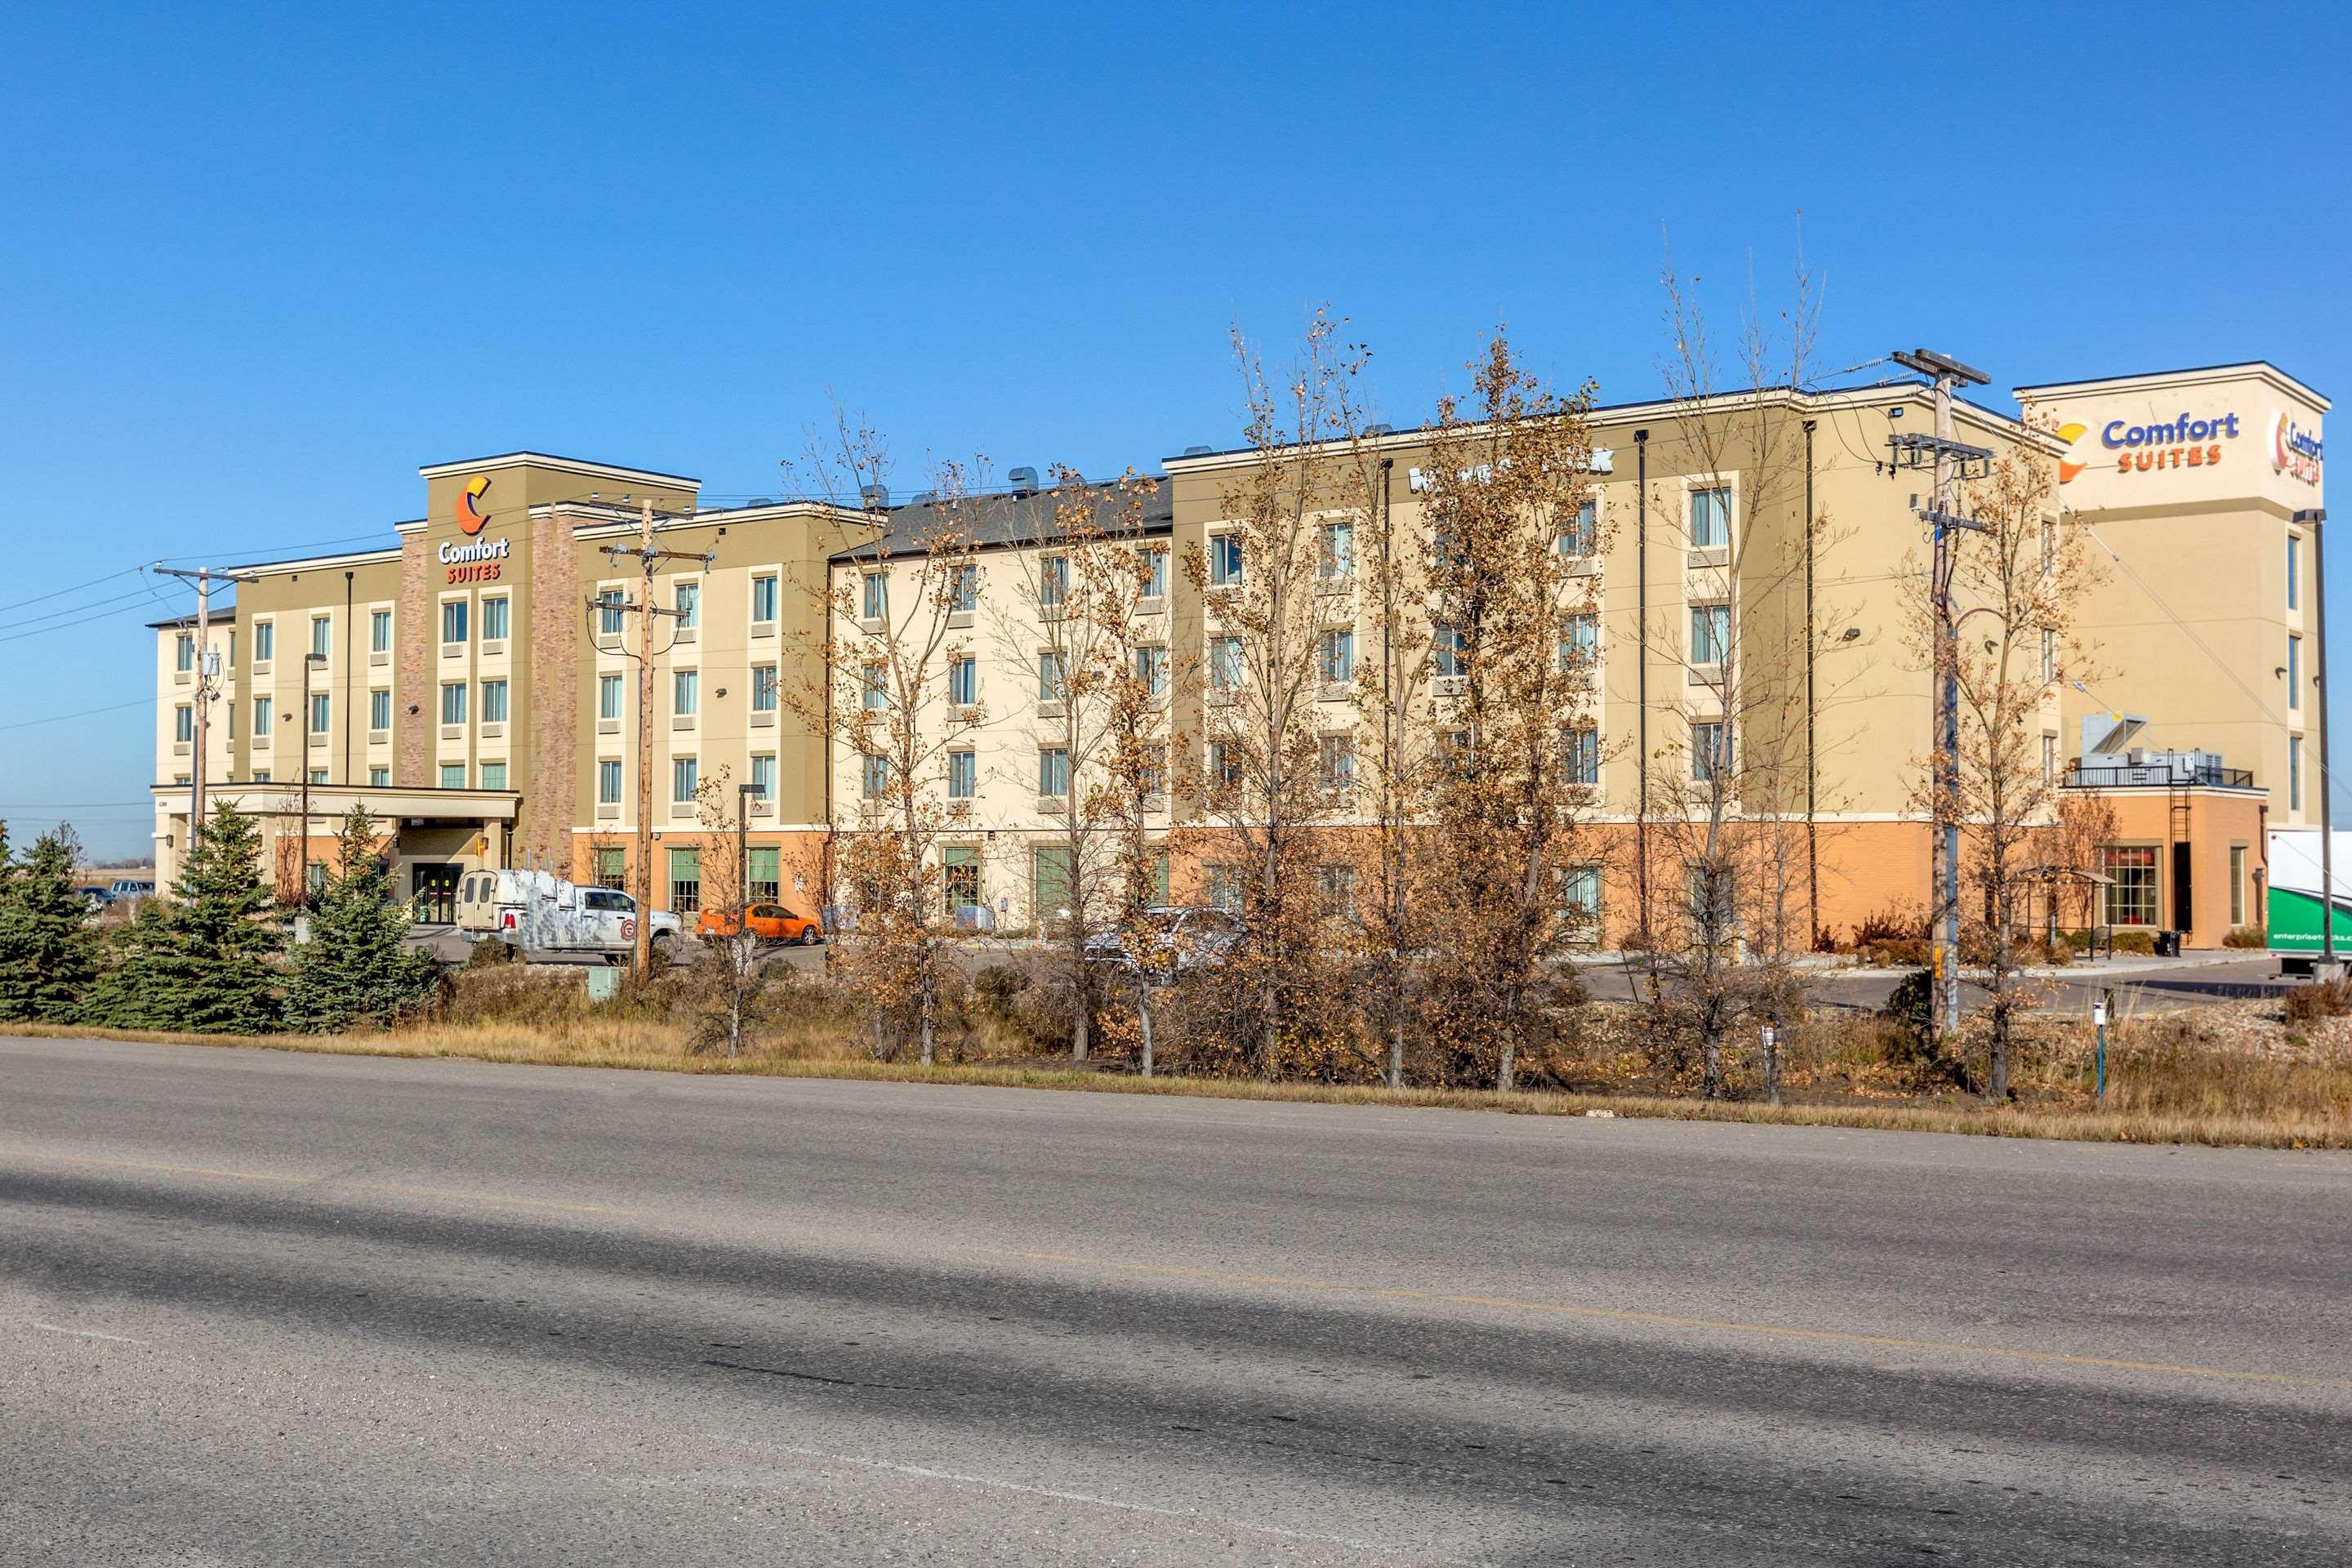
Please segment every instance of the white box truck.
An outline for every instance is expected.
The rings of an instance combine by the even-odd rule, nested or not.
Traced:
[[[456,924],[462,939],[474,942],[493,935],[530,953],[589,953],[617,962],[634,950],[638,915],[635,900],[627,892],[599,887],[581,887],[544,870],[503,869],[469,872],[459,879]],[[654,910],[651,929],[654,938],[682,933],[682,923],[677,914]]]

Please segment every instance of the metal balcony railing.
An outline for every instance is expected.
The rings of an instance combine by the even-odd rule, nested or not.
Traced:
[[[2064,781],[2066,787],[2084,788],[2131,787],[2136,786],[2253,788],[2255,783],[2251,770],[2207,765],[2190,766],[2179,763],[2151,763],[2138,766],[2087,767],[2072,763]]]

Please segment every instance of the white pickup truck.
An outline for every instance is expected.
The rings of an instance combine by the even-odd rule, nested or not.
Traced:
[[[469,872],[459,880],[457,905],[457,926],[461,938],[473,942],[493,935],[528,952],[577,952],[602,954],[615,962],[634,950],[638,913],[635,900],[627,892],[599,887],[582,887],[545,871],[507,869]],[[682,934],[682,922],[677,914],[656,910],[650,918],[653,938]]]

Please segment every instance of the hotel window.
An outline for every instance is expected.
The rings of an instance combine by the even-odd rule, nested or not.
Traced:
[[[509,635],[509,598],[503,596],[487,598],[483,601],[482,635],[485,640],[504,641]]]
[[[184,632],[175,637],[175,669],[182,673],[191,673],[194,665],[194,640],[192,635]]]
[[[2106,923],[2116,926],[2147,927],[2156,924],[2158,903],[2157,850],[2151,846],[2104,846],[2101,850],[2102,870],[2111,880],[2105,891]]]
[[[683,915],[699,910],[699,847],[672,847],[669,852],[670,905],[672,910]]]
[[[977,658],[969,655],[950,658],[949,669],[949,691],[950,703],[959,706],[971,706],[977,703]]]
[[[1344,628],[1328,628],[1320,633],[1318,646],[1318,678],[1324,684],[1339,684],[1352,680],[1354,672],[1354,642],[1352,630]]]
[[[2291,532],[2287,535],[2285,564],[2285,607],[2291,610],[2299,608],[2300,568],[2300,537]]]
[[[1042,922],[1048,911],[1058,911],[1066,917],[1069,910],[1073,880],[1071,854],[1067,846],[1041,847],[1033,851],[1033,910]]]
[[[778,578],[773,575],[758,575],[751,578],[751,620],[755,623],[773,623],[777,618],[778,593]]]
[[[274,657],[274,622],[265,621],[256,621],[254,627],[254,657],[257,663],[265,664],[271,662]]]
[[[507,787],[508,765],[505,762],[484,762],[479,764],[478,784],[481,789],[504,791]]]
[[[2057,678],[2057,635],[2054,629],[2045,628],[2041,635],[2041,680],[2045,684],[2054,682]]]
[[[677,670],[673,673],[673,711],[677,716],[690,717],[698,713],[698,670]]]
[[[971,615],[976,610],[979,582],[979,569],[976,564],[963,563],[955,567],[950,608],[952,614]]]
[[[1059,612],[1067,596],[1069,577],[1069,563],[1066,556],[1054,555],[1040,559],[1037,585],[1037,602],[1041,612],[1050,615]]]
[[[2290,636],[2287,640],[2286,674],[2289,710],[2299,710],[2302,705],[2301,655],[2301,637]]]
[[[482,686],[482,718],[487,722],[504,723],[509,718],[509,682],[504,679],[483,681]]]
[[[968,800],[975,798],[977,779],[976,755],[972,751],[960,750],[948,752],[948,795],[950,799]]]
[[[467,603],[463,600],[448,600],[441,605],[441,641],[445,644],[462,644],[467,640]]]
[[[1693,489],[1690,493],[1689,546],[1693,549],[1711,549],[1727,546],[1731,530],[1731,492],[1727,486]]]
[[[1233,752],[1224,741],[1211,741],[1209,747],[1208,773],[1211,787],[1217,789],[1230,789],[1237,786],[1241,777],[1241,770]]]
[[[1354,740],[1349,735],[1326,735],[1318,738],[1318,763],[1321,786],[1326,792],[1341,793],[1353,787]]]
[[[331,622],[328,617],[317,616],[310,620],[310,654],[325,658],[331,654]]]
[[[698,627],[699,595],[699,582],[690,580],[680,580],[674,584],[674,605],[676,626],[681,630],[692,630]]]
[[[251,772],[250,782],[257,784],[267,784],[272,782],[273,776],[271,770],[258,769]],[[184,777],[178,782],[186,782]]]
[[[1457,679],[1464,673],[1465,644],[1461,627],[1448,625],[1435,627],[1433,634],[1433,673],[1436,678],[1447,679]]]
[[[772,665],[754,666],[751,671],[751,708],[752,712],[774,712],[778,710],[780,687],[778,668]]]
[[[1220,636],[1212,642],[1211,683],[1213,689],[1222,692],[1236,690],[1244,681],[1244,657],[1241,637],[1231,636]]]
[[[879,801],[887,795],[888,781],[888,759],[882,754],[867,753],[861,756],[860,778],[862,798],[870,801]]]
[[[747,884],[750,902],[772,902],[778,900],[781,895],[781,855],[779,846],[752,846],[747,851],[748,867]]]
[[[1574,558],[1591,557],[1597,550],[1597,503],[1589,500],[1580,503],[1573,518],[1560,532],[1557,547],[1562,555]]]
[[[1598,619],[1592,613],[1577,613],[1564,618],[1559,647],[1559,661],[1562,671],[1571,668],[1579,658],[1589,660],[1597,656]]]
[[[252,731],[255,739],[268,738],[272,732],[272,710],[271,699],[265,696],[253,699],[253,716]]]
[[[626,880],[626,852],[624,848],[600,847],[595,849],[593,866],[594,885],[607,889],[620,890],[625,889]]]
[[[378,653],[391,652],[393,634],[393,613],[388,610],[374,610],[371,616],[371,651]]]
[[[1577,726],[1568,730],[1563,736],[1563,761],[1565,776],[1568,783],[1580,785],[1598,785],[1600,775],[1600,745],[1597,730],[1588,726]]]
[[[1727,727],[1722,721],[1694,721],[1691,725],[1691,778],[1696,782],[1715,782],[1723,776],[1730,762]]]
[[[368,783],[371,787],[388,787],[391,782],[389,767],[383,766],[371,766],[368,770]]]
[[[466,766],[463,763],[441,764],[439,770],[440,787],[446,789],[462,789],[466,787]]]
[[[1690,657],[1692,664],[1701,666],[1720,666],[1727,657],[1730,630],[1730,614],[1728,605],[1695,605],[1690,607]]]
[[[1243,909],[1244,892],[1241,876],[1236,869],[1229,865],[1213,863],[1203,867],[1206,876],[1208,901],[1212,907],[1237,914]]]
[[[1167,788],[1167,754],[1165,746],[1155,746],[1150,749],[1138,769],[1137,781],[1140,787],[1140,793],[1147,796],[1165,795]]]
[[[1317,879],[1320,913],[1327,919],[1344,920],[1352,917],[1354,911],[1357,875],[1354,867],[1344,865],[1327,865],[1317,868]]]
[[[226,630],[224,635],[225,651],[224,661],[227,668],[234,669],[236,665],[236,633],[233,627]]]
[[[755,797],[773,804],[776,793],[776,757],[771,754],[761,754],[751,757],[751,781]]]
[[[1244,546],[1241,536],[1232,533],[1220,533],[1210,539],[1210,578],[1212,586],[1227,587],[1238,585],[1243,580],[1244,569]]]
[[[1139,575],[1142,596],[1147,599],[1164,599],[1168,590],[1168,571],[1169,551],[1160,547],[1145,547],[1139,551],[1141,563]]]
[[[2302,769],[2303,740],[2301,736],[2291,735],[2288,739],[2288,805],[2290,812],[2300,812],[2303,807]]]
[[[1038,701],[1043,704],[1062,700],[1065,686],[1065,674],[1062,659],[1058,652],[1041,652],[1038,660]]]
[[[1561,878],[1562,907],[1570,927],[1570,940],[1580,944],[1592,944],[1599,936],[1601,911],[1601,871],[1596,867],[1578,867],[1566,869]]]
[[[606,637],[619,637],[623,631],[625,600],[620,588],[601,589],[597,596],[599,621],[599,635]]]
[[[621,717],[624,689],[624,678],[616,673],[599,676],[598,688],[598,717],[604,720],[617,720]]]
[[[679,804],[692,803],[697,799],[698,788],[698,758],[689,756],[673,759],[673,802]]]
[[[1061,797],[1067,795],[1070,782],[1069,752],[1064,748],[1042,748],[1038,754],[1038,792],[1041,796]]]
[[[194,710],[191,705],[178,705],[174,711],[174,739],[177,743],[192,744],[194,737]]]
[[[618,759],[600,759],[597,763],[597,784],[596,798],[599,805],[617,805],[621,802],[623,786],[623,763]]]
[[[861,617],[869,621],[886,620],[888,614],[888,578],[884,573],[863,574],[861,595]]]
[[[443,725],[457,725],[467,723],[468,704],[467,684],[460,682],[444,684],[441,688],[440,721]]]
[[[1318,576],[1327,581],[1350,578],[1353,574],[1353,523],[1348,521],[1334,521],[1324,523],[1319,531],[1318,569]]]
[[[2230,922],[2233,927],[2246,924],[2247,894],[2246,880],[2247,849],[2244,846],[2232,846],[2229,852],[2229,875]]]
[[[223,706],[226,728],[226,739],[233,742],[236,738],[236,705],[233,702],[225,702]]]
[[[1137,677],[1152,698],[1159,699],[1167,696],[1170,679],[1170,650],[1163,647],[1144,647],[1135,649],[1135,665]]]
[[[2045,576],[2054,571],[2056,561],[2056,527],[2054,519],[2046,516],[2041,520],[2040,530],[2041,553],[2041,570]]]
[[[310,769],[310,782],[314,785],[326,785],[329,782],[329,770],[324,767]]]
[[[889,705],[887,665],[879,661],[869,661],[861,666],[860,679],[860,707],[869,710],[887,709]]]
[[[329,732],[331,726],[331,700],[328,693],[313,693],[310,700],[310,732],[320,736]]]
[[[2042,773],[2043,784],[2047,786],[2055,786],[2058,779],[2058,737],[2046,734],[2041,737]]]
[[[977,848],[970,846],[947,846],[942,848],[942,882],[947,912],[950,917],[979,903],[981,899],[981,864]]]

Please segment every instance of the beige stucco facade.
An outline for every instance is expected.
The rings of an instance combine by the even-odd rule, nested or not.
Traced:
[[[215,701],[210,779],[401,792],[409,850],[426,869],[502,858],[610,879],[634,866],[637,825],[637,655],[652,630],[651,760],[656,903],[692,900],[690,852],[708,839],[692,786],[718,779],[768,786],[748,818],[750,842],[778,853],[785,901],[813,907],[827,828],[855,818],[860,763],[826,741],[819,645],[872,632],[831,619],[825,595],[878,566],[854,552],[879,526],[871,512],[802,501],[700,510],[693,479],[521,452],[424,468],[425,516],[396,526],[390,548],[252,568],[215,637],[236,645]],[[1638,830],[1649,778],[1722,703],[1694,641],[1693,606],[1735,605],[1742,661],[1774,666],[1790,739],[1808,725],[1814,903],[1829,929],[1927,898],[1929,852],[1916,784],[1929,744],[1931,683],[1910,630],[1929,540],[1915,507],[1928,477],[1889,463],[1889,437],[1932,428],[1927,389],[1902,384],[1831,394],[1774,393],[1707,410],[1659,403],[1601,408],[1591,416],[1596,549],[1580,576],[1597,622],[1589,719],[1601,738],[1595,859],[1622,865],[1613,839]],[[1958,438],[2057,467],[2053,527],[2079,530],[2105,570],[2080,618],[2092,673],[2047,693],[2042,724],[2054,769],[2078,757],[2084,715],[2115,710],[2146,718],[2139,748],[2213,752],[2251,776],[2155,805],[2116,790],[2118,832],[2134,846],[2160,844],[2160,920],[2208,945],[2259,914],[2261,826],[2315,816],[2318,737],[2311,510],[2321,506],[2323,398],[2266,363],[2019,389],[2024,423],[1961,403]],[[983,902],[1026,925],[1036,848],[1058,829],[1036,773],[1050,727],[1038,698],[1033,584],[1041,543],[1013,531],[979,551],[979,608],[952,635],[976,661],[966,858],[982,865]],[[1209,452],[1169,458],[1141,543],[1169,552],[1160,616],[1171,670],[1200,669],[1215,628],[1181,563],[1220,530],[1228,489],[1255,455]],[[1417,476],[1429,453],[1423,432],[1367,436],[1385,488],[1357,526],[1361,560],[1377,515],[1402,556],[1427,550]],[[165,877],[185,836],[176,710],[191,700],[171,623],[157,629],[158,848]],[[1326,584],[1327,615],[1355,628],[1355,658],[1378,658],[1377,622],[1349,581]],[[600,594],[635,607],[647,582],[635,557],[646,502],[655,512],[652,614],[600,612]],[[1734,520],[1736,552],[1697,536],[1698,494]],[[1202,736],[1200,690],[1171,690],[1171,731]],[[1339,690],[1321,693],[1317,722],[1343,732],[1356,713]],[[2194,839],[2184,897],[2174,869],[2184,831]],[[1601,895],[1614,922],[1626,895],[1612,884]]]

